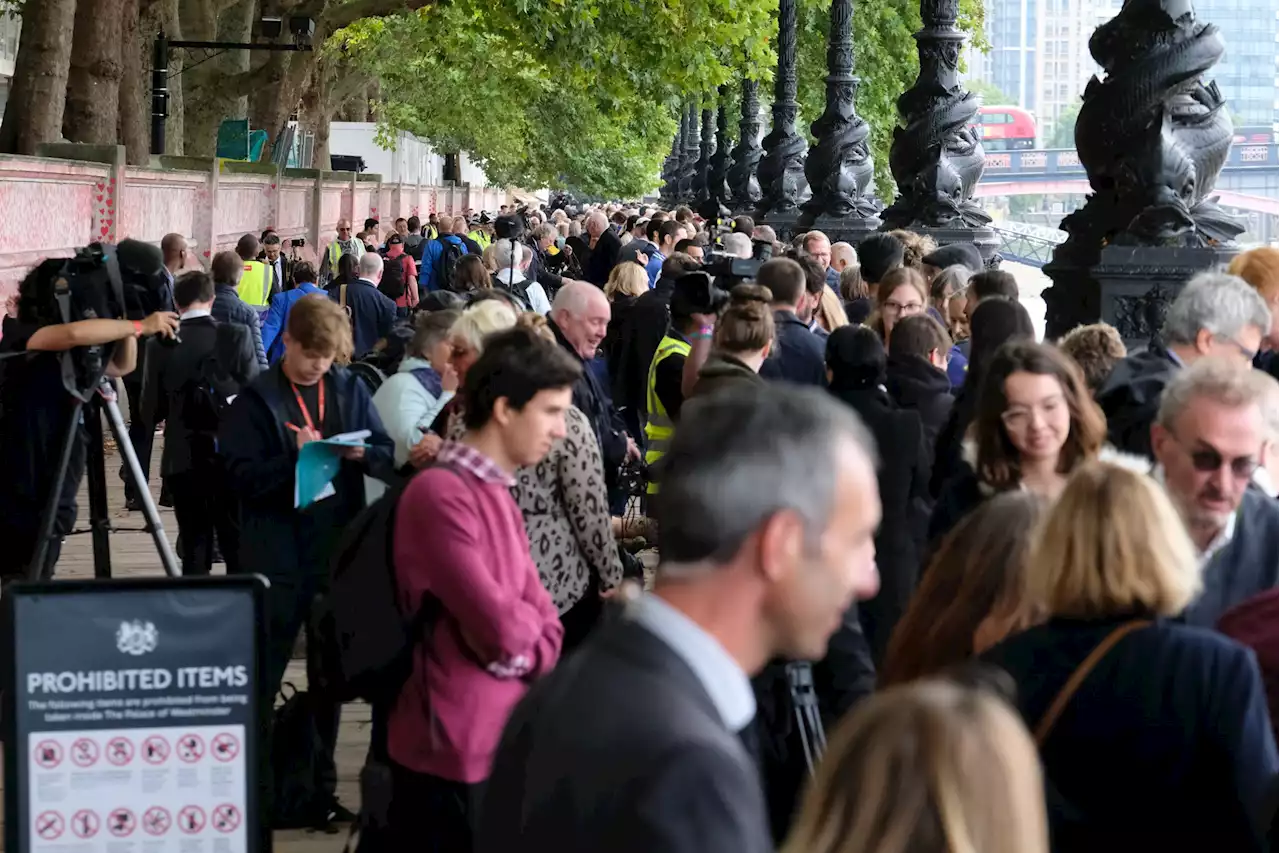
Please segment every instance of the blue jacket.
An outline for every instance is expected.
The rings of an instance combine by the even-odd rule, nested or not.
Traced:
[[[1262,591],[1277,586],[1280,558],[1280,513],[1275,500],[1253,487],[1246,489],[1235,518],[1235,527],[1231,540],[1212,556],[1202,570],[1203,588],[1198,598],[1185,610],[1182,619],[1189,624],[1207,628],[1214,627],[1224,613]]]
[[[1123,638],[1101,660],[1074,694],[1041,747],[1054,851],[1249,851],[1266,849],[1255,839],[1256,821],[1267,807],[1275,815],[1277,756],[1262,679],[1254,653],[1216,632],[1160,620]],[[1034,729],[1070,675],[1107,634],[1130,617],[1093,621],[1055,619],[1009,638],[981,656],[1009,673],[1016,683],[1016,704],[1028,727]]]
[[[260,573],[269,578],[295,578],[306,572],[327,573],[329,556],[343,528],[328,521],[353,518],[365,504],[363,474],[393,482],[393,443],[384,430],[364,382],[346,369],[334,366],[328,374],[336,398],[327,404],[334,406],[335,433],[370,429],[369,446],[362,461],[343,461],[334,481],[336,495],[300,512],[294,505],[295,469],[298,455],[295,435],[284,426],[290,416],[285,400],[287,386],[279,363],[264,372],[238,395],[219,427],[219,446],[232,487],[241,500],[243,541],[251,547],[242,548],[242,565],[245,573]]]
[[[235,288],[225,283],[215,283],[215,299],[211,311],[213,317],[220,323],[232,323],[242,325],[249,328],[257,361],[262,368],[266,368],[268,364],[262,339],[260,314],[252,307],[241,300]]]
[[[346,287],[346,304],[351,317],[353,329],[354,357],[358,358],[373,350],[375,344],[389,333],[396,320],[396,304],[379,291],[375,285],[365,279],[358,279]],[[341,302],[341,286],[335,286],[328,290],[329,297],[336,302]]]
[[[450,234],[430,241],[425,244],[420,265],[419,279],[420,289],[424,292],[437,290],[448,287],[448,282],[436,282],[437,269],[443,250],[443,240],[460,246],[463,253],[467,255],[468,251],[465,243],[459,236]]]
[[[799,384],[826,388],[827,384],[824,341],[812,332],[791,310],[774,311],[776,338],[774,350],[761,367],[760,376],[772,380],[783,380]]]
[[[294,289],[282,292],[272,297],[268,310],[263,319],[261,335],[263,345],[269,362],[273,364],[281,358],[284,352],[283,333],[287,324],[287,319],[293,305],[304,296],[315,293],[325,294],[315,283],[302,283]]]

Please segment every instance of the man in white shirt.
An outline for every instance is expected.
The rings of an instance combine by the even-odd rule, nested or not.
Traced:
[[[532,257],[531,251],[517,240],[503,239],[495,242],[495,260],[498,270],[494,277],[496,286],[512,294],[530,310],[544,316],[548,315],[551,310],[550,302],[542,285],[536,281],[527,278],[526,273]]]

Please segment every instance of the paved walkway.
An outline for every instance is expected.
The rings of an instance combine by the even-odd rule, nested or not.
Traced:
[[[337,753],[339,798],[354,811],[358,808],[358,775],[368,742],[369,711],[367,706],[358,703],[344,709]],[[163,570],[150,535],[141,532],[121,531],[110,536],[113,573],[116,577],[163,575]],[[339,853],[346,839],[345,829],[342,834],[334,835],[304,831],[276,832],[274,848],[278,853]],[[85,534],[71,537],[64,546],[56,571],[57,578],[90,578],[94,575],[91,536]],[[109,447],[107,455],[108,504],[113,525],[120,528],[141,528],[144,523],[142,513],[129,513],[124,510],[123,483],[118,475],[120,457]],[[163,442],[157,435],[152,468],[151,490],[153,497],[159,497],[160,485],[158,474]],[[161,518],[171,544],[176,540],[177,526],[172,510],[161,508]],[[301,688],[305,686],[305,673],[301,661],[293,661],[285,678]],[[88,497],[82,485],[79,501],[80,510],[79,525],[87,525]],[[214,573],[221,573],[224,567],[215,564]]]

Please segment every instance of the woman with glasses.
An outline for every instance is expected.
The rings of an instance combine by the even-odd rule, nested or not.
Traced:
[[[982,379],[975,417],[963,446],[960,472],[943,488],[929,524],[929,542],[938,542],[962,519],[993,494],[1023,488],[1050,501],[1057,498],[1072,471],[1082,463],[1100,456],[1107,426],[1101,412],[1092,399],[1079,367],[1052,345],[1021,341],[1006,344],[996,352]],[[1130,458],[1127,463],[1144,472],[1148,466],[1145,460]]]
[[[881,280],[877,293],[876,311],[867,324],[880,336],[886,350],[894,327],[901,319],[923,313],[928,307],[928,290],[923,276],[913,268],[900,267],[892,270]]]
[[[1053,850],[1057,853],[1080,851],[1265,851],[1261,832],[1269,829],[1276,816],[1277,753],[1258,665],[1252,652],[1222,635],[1174,621],[1202,589],[1201,569],[1181,519],[1152,477],[1099,461],[1078,467],[1040,528],[1027,565],[1026,594],[1048,620],[1001,642],[981,656],[1014,678],[1018,708],[1037,744],[1044,769]]]

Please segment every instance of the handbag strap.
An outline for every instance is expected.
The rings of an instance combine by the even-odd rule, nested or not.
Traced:
[[[1116,627],[1102,640],[1072,673],[1038,723],[1034,731],[1034,736],[1037,747],[1042,746],[1060,716],[1081,685],[1096,666],[1119,641],[1129,634],[1152,624],[1151,620],[1132,620]]]

